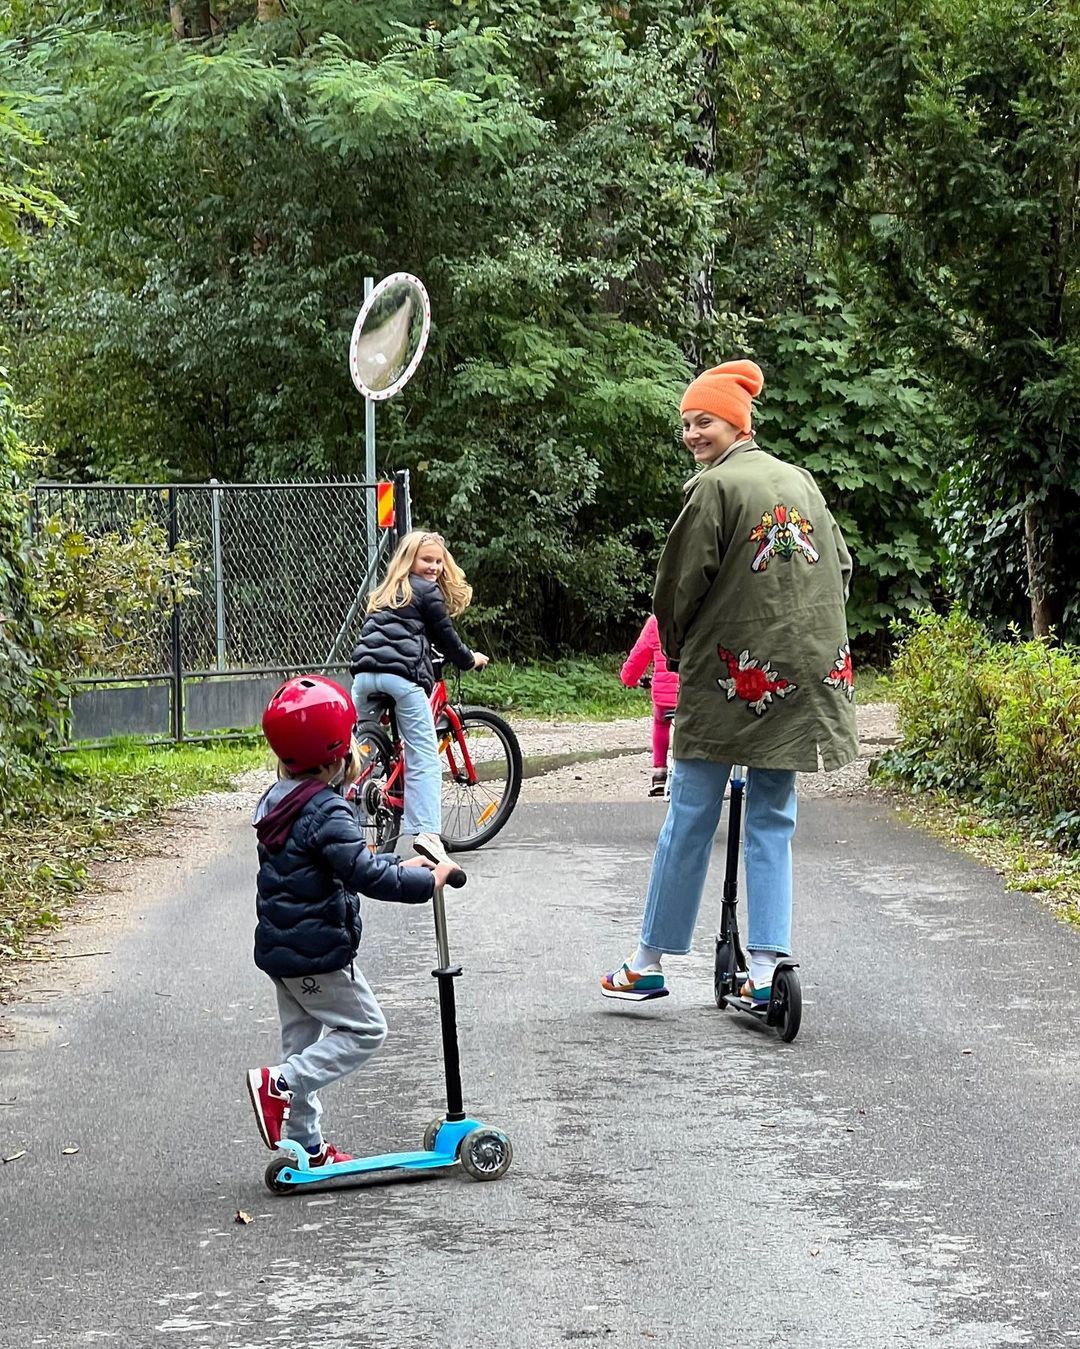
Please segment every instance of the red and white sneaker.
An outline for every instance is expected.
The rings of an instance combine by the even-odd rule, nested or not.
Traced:
[[[309,1166],[313,1168],[331,1165],[346,1162],[353,1160],[352,1155],[342,1152],[332,1144],[324,1141],[318,1152],[313,1154],[309,1152]]]
[[[246,1076],[248,1090],[261,1137],[268,1148],[275,1151],[281,1138],[284,1122],[288,1118],[292,1092],[280,1089],[269,1068],[249,1070]]]

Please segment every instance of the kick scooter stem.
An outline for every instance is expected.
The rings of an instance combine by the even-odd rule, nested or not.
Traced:
[[[446,1088],[447,1109],[445,1118],[449,1123],[465,1120],[456,1019],[454,980],[462,974],[461,965],[451,966],[450,962],[444,893],[443,887],[438,886],[433,893],[433,911],[439,967],[431,972],[438,982],[441,1030]],[[465,874],[459,871],[452,874],[447,883],[457,888],[465,883]]]

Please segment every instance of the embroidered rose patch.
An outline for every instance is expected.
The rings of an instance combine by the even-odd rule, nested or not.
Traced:
[[[751,658],[747,649],[737,657],[721,645],[717,647],[717,654],[728,670],[728,677],[718,679],[718,685],[725,690],[728,701],[738,698],[746,702],[749,711],[760,717],[764,714],[774,697],[783,698],[797,690],[797,684],[779,677],[769,666],[767,661],[763,663]]]
[[[778,557],[789,562],[800,553],[809,564],[817,563],[820,556],[810,539],[814,527],[810,520],[803,516],[796,507],[777,504],[772,511],[763,512],[760,524],[751,531],[748,540],[758,544],[751,566],[752,572],[765,572],[771,559]]]
[[[838,656],[834,662],[832,668],[825,676],[822,681],[826,686],[841,691],[850,703],[855,697],[852,662],[849,645],[838,648]]]

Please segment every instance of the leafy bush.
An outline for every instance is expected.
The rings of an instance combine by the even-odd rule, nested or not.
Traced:
[[[46,520],[40,534],[36,607],[50,631],[53,665],[71,678],[87,672],[115,675],[143,674],[161,664],[161,642],[173,604],[193,593],[190,578],[196,562],[192,544],[182,540],[171,552],[164,528],[144,519],[135,519],[124,536],[112,531],[94,536],[57,516]]]
[[[47,631],[35,607],[34,578],[36,563],[28,538],[25,478],[31,459],[17,432],[18,413],[4,371],[0,369],[0,821],[7,821],[24,793],[28,795],[48,763],[51,747],[57,742],[64,688],[51,670]]]
[[[924,612],[902,641],[893,670],[902,744],[881,761],[881,771],[923,789],[940,789],[976,800],[980,805],[1024,817],[1044,836],[1066,850],[1080,846],[1080,650],[1041,641],[992,642],[981,625],[956,610],[944,617]]]

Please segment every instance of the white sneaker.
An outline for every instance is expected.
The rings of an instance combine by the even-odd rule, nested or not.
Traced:
[[[436,864],[455,865],[445,850],[440,835],[433,833],[427,833],[415,836],[413,845],[415,852]]]

